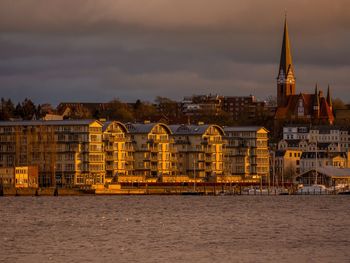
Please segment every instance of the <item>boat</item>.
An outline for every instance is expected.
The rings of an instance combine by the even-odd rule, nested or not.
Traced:
[[[327,190],[326,186],[318,184],[312,184],[314,185],[304,186],[298,189],[297,194],[326,194],[328,192],[328,188]]]

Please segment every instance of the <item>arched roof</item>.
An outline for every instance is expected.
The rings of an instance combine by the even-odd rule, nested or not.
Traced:
[[[171,129],[173,134],[178,135],[200,135],[205,134],[210,127],[214,127],[217,129],[218,129],[222,136],[226,134],[225,133],[222,127],[218,125],[212,124],[207,124],[203,125],[169,125],[170,129]]]
[[[130,133],[134,133],[135,134],[139,133],[143,133],[147,134],[151,132],[158,125],[162,127],[170,134],[172,134],[172,130],[169,127],[169,126],[163,123],[127,123],[126,126],[128,129]]]
[[[103,132],[107,130],[113,123],[118,125],[123,131],[124,133],[128,133],[129,132],[127,127],[122,122],[116,121],[106,121],[108,122],[104,122],[103,125],[102,130]]]

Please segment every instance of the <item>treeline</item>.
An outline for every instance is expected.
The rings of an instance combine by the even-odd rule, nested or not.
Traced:
[[[1,98],[0,105],[0,120],[20,119],[24,120],[39,119],[43,117],[48,113],[62,115],[64,119],[95,119],[118,120],[122,122],[142,122],[146,120],[154,122],[162,121],[169,124],[190,123],[196,123],[200,122],[209,123],[213,123],[224,126],[237,125],[261,125],[271,129],[273,128],[273,114],[265,113],[254,119],[248,118],[248,112],[241,114],[237,120],[233,120],[232,116],[227,112],[220,110],[211,111],[207,109],[198,111],[194,114],[185,114],[181,109],[178,102],[165,97],[157,97],[154,103],[147,102],[139,100],[133,103],[127,103],[123,102],[118,99],[114,99],[107,103],[61,103],[57,108],[53,108],[50,104],[39,104],[37,105],[27,98],[15,105],[11,99]],[[333,100],[333,110],[349,108],[340,98]]]
[[[35,105],[31,100],[26,98],[21,102],[17,103],[17,105],[14,104],[11,99],[9,99],[1,98],[0,105],[0,120],[20,119],[25,120],[30,120],[34,118],[35,117],[40,118],[46,114],[42,109],[40,103],[39,105]]]

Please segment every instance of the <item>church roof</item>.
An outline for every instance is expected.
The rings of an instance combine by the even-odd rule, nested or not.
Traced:
[[[333,112],[329,106],[325,97],[319,97],[319,93],[318,95],[312,94],[301,93],[297,95],[291,95],[287,97],[287,103],[285,107],[278,107],[275,116],[276,119],[283,119],[287,118],[289,114],[298,117],[298,112],[299,100],[301,99],[303,100],[304,116],[312,117],[315,115],[314,104],[315,101],[319,100],[319,111],[320,109],[319,118],[322,119],[328,119],[332,123],[334,120]]]

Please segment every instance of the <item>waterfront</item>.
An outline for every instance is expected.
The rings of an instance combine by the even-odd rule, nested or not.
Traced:
[[[350,244],[349,196],[186,196],[71,196],[69,197],[0,197],[0,262],[223,262],[343,262],[348,261],[350,254],[348,248]]]

